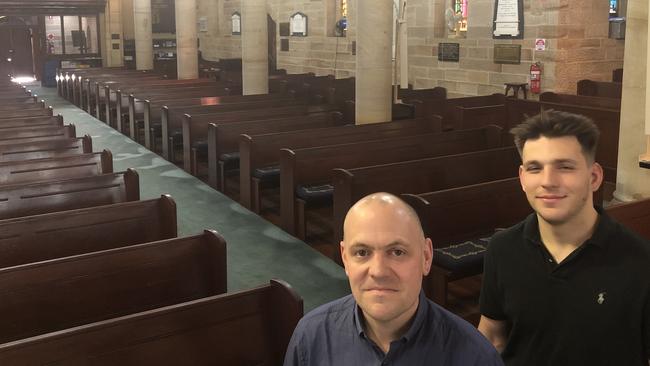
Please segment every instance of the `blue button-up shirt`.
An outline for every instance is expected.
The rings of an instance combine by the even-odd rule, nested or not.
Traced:
[[[284,366],[345,365],[363,366],[370,365],[399,365],[492,366],[503,365],[500,356],[490,343],[470,324],[432,302],[421,292],[418,308],[411,326],[401,338],[391,343],[388,353],[384,353],[364,332],[361,311],[353,297],[350,295],[321,306],[306,315],[298,324],[290,342],[285,358]]]

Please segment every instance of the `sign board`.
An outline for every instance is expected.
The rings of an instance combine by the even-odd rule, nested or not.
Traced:
[[[438,43],[438,61],[446,61],[459,62],[459,43]]]

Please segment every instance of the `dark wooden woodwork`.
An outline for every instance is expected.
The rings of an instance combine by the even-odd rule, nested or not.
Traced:
[[[129,168],[126,172],[107,174],[95,176],[28,184],[0,186],[0,219],[31,215],[96,206],[115,203],[139,200],[139,182],[137,173]]]
[[[0,302],[0,310],[6,315],[0,322],[0,343],[5,343],[118,317],[224,293],[227,289],[225,240],[216,232],[207,230],[201,235],[170,239],[66,257],[12,267],[0,268],[0,292],[12,300]]]
[[[89,135],[79,138],[62,139],[52,140],[46,140],[34,142],[27,142],[4,145],[0,144],[0,162],[13,161],[18,161],[28,159],[36,159],[58,157],[92,152],[92,141]]]
[[[4,364],[48,364],[52,362],[101,365],[134,365],[189,364],[199,366],[213,365],[217,362],[224,365],[281,365],[292,333],[303,312],[303,301],[285,282],[271,279],[270,284],[258,288],[210,297],[95,323],[77,328],[0,345],[0,362]]]

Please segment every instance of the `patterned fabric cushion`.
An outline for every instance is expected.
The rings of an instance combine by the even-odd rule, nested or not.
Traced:
[[[308,186],[298,186],[296,189],[296,195],[305,201],[309,204],[331,203],[333,199],[333,186],[330,184],[322,184],[324,185]]]
[[[440,248],[435,248],[433,259],[436,264],[452,271],[459,271],[469,268],[482,266],[484,253],[485,253],[490,238],[488,237],[462,242],[464,243],[455,244]]]
[[[258,168],[253,171],[252,175],[262,181],[266,181],[279,180],[280,176],[280,165],[272,165],[274,166],[269,166],[261,168]]]

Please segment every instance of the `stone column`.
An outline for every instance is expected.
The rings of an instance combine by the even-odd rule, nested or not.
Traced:
[[[356,104],[355,116],[357,124],[364,124],[390,121],[392,117],[392,103],[391,99],[392,79],[392,73],[391,69],[393,4],[393,0],[360,0],[357,4],[357,46],[356,69],[356,83],[355,92]]]
[[[262,94],[267,94],[269,89],[268,84],[268,32],[267,19],[266,0],[242,0],[241,40],[242,42],[242,81],[243,95]]]
[[[176,33],[177,51],[177,67],[178,79],[193,79],[198,78],[198,61],[197,30],[196,0],[176,0],[175,5]]]
[[[104,43],[106,52],[104,56],[103,64],[106,66],[111,67],[123,66],[123,45],[122,41],[123,33],[122,28],[121,5],[121,0],[107,0],[104,20],[105,26]],[[119,38],[113,39],[112,34],[117,34]]]
[[[152,32],[152,27],[151,0],[134,0],[133,5],[134,11],[134,31],[135,41],[136,63],[136,70],[149,70],[153,69],[153,55]]]
[[[650,49],[648,29],[648,0],[628,0],[624,64],[623,93],[620,122],[619,143],[616,190],[614,196],[616,200],[624,202],[638,199],[650,196],[650,170],[640,168],[638,164],[639,156],[646,152],[646,119],[649,114],[650,102],[646,94],[648,82],[646,77],[638,77],[642,75],[647,75],[649,60],[646,50]]]

